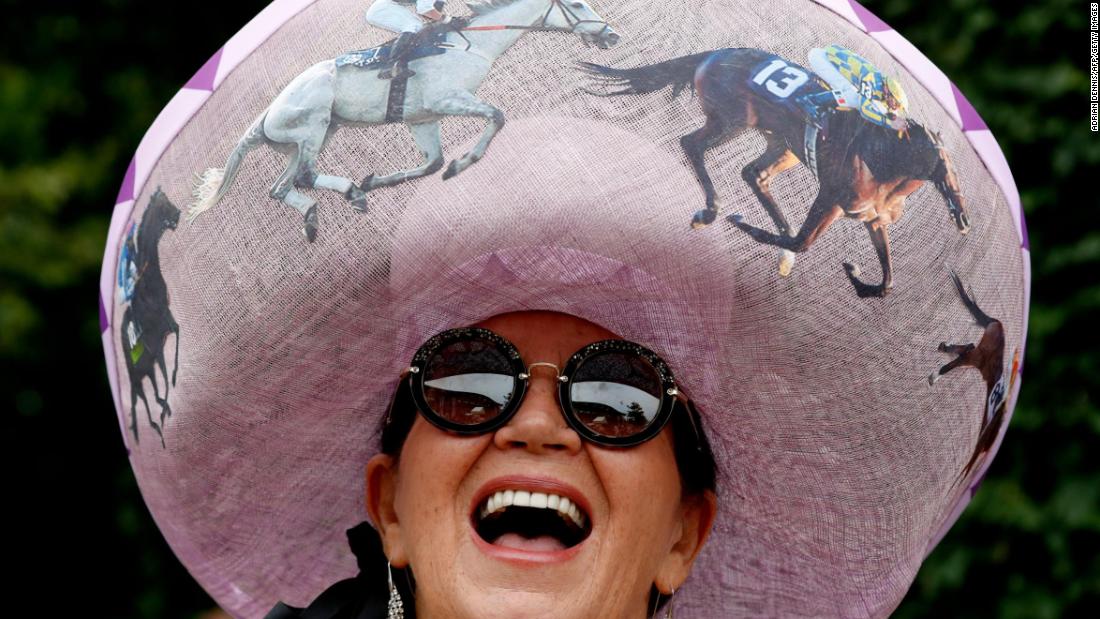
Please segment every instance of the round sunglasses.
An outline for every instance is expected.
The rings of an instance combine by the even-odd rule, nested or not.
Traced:
[[[398,389],[407,391],[394,399],[394,407],[407,394],[424,418],[441,429],[461,434],[478,434],[490,432],[506,424],[518,409],[524,397],[532,370],[539,366],[553,368],[557,376],[559,403],[568,424],[582,437],[599,445],[618,447],[638,445],[656,436],[665,426],[678,404],[689,405],[687,398],[679,391],[667,365],[658,355],[641,345],[623,340],[603,340],[586,345],[571,356],[561,370],[547,361],[524,365],[516,346],[488,329],[468,327],[448,330],[431,337],[417,351]],[[697,437],[698,431],[690,413],[686,411]]]

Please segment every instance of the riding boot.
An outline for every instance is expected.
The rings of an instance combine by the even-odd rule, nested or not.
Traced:
[[[381,79],[393,79],[399,77],[406,76],[410,77],[415,75],[415,71],[408,69],[405,57],[412,51],[414,42],[417,37],[417,32],[402,32],[392,45],[390,51],[389,59],[392,63],[390,67],[380,72],[378,76]]]

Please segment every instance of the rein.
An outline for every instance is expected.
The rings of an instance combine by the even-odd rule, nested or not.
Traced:
[[[552,0],[550,5],[537,24],[532,26],[507,25],[470,26],[459,29],[458,32],[469,31],[527,30],[532,31],[567,32],[576,32],[577,27],[583,24],[591,23],[602,24],[604,28],[594,36],[598,36],[608,29],[609,25],[606,21],[594,20],[582,20],[560,0]],[[555,7],[559,8],[570,28],[547,27],[546,23]]]

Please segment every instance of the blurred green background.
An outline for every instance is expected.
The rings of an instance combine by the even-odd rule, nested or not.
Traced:
[[[0,393],[7,486],[12,487],[5,547],[13,547],[14,583],[5,582],[7,612],[51,617],[196,618],[214,606],[169,550],[144,505],[129,468],[106,381],[96,306],[98,276],[109,217],[128,161],[154,116],[210,55],[267,3],[263,0],[170,3],[136,0],[0,1],[0,304]],[[1097,410],[1100,352],[1091,333],[1100,307],[1100,234],[1097,193],[1100,134],[1090,133],[1088,119],[1088,3],[1077,0],[866,0],[863,4],[908,38],[956,82],[995,133],[1014,171],[1029,223],[1034,281],[1022,395],[1007,437],[977,497],[922,569],[895,617],[972,617],[1041,618],[1100,616],[1100,415]]]

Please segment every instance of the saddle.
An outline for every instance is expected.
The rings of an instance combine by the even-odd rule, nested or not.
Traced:
[[[818,174],[817,149],[819,130],[809,119],[806,112],[798,103],[800,98],[830,91],[811,70],[776,55],[769,55],[752,69],[746,82],[748,89],[763,99],[778,107],[785,109],[793,116],[804,120],[805,124],[803,140],[803,161],[816,178]],[[803,79],[803,83],[792,89],[799,79]]]
[[[336,66],[340,67],[348,65],[364,68],[375,69],[384,69],[394,64],[390,59],[392,46],[396,38],[389,40],[378,46],[372,48],[350,52],[336,58]],[[409,61],[428,56],[439,55],[444,53],[452,46],[444,41],[449,31],[441,30],[428,34],[419,40],[409,52],[405,61]]]

